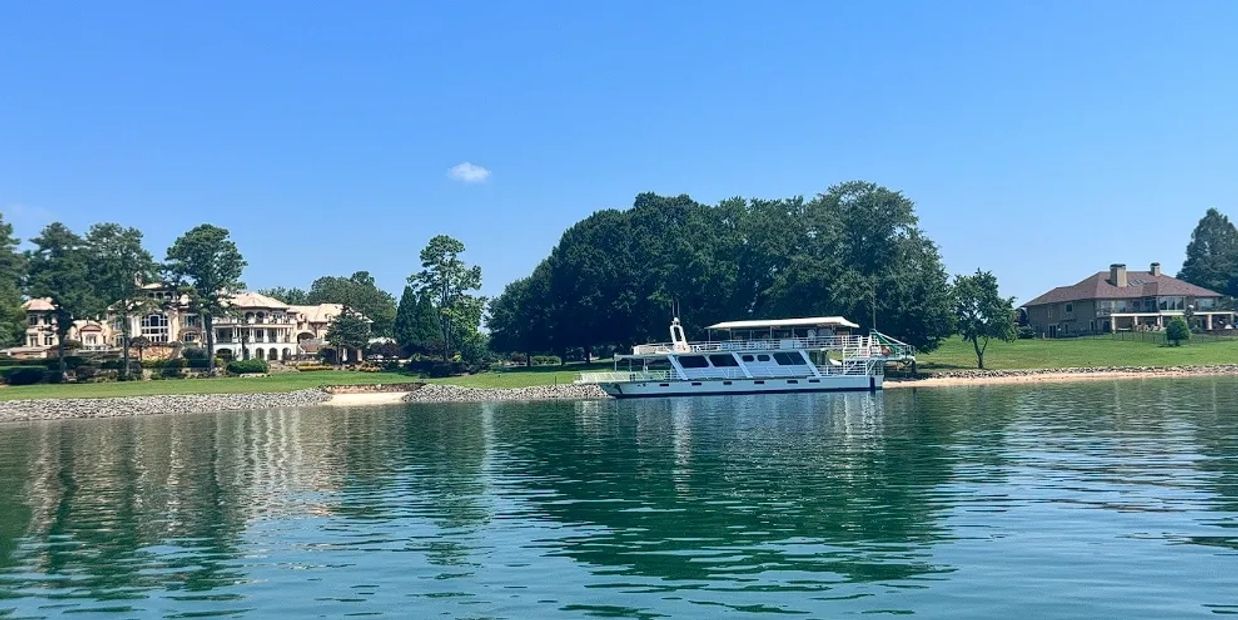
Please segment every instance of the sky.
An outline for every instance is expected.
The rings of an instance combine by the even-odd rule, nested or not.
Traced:
[[[698,2],[34,3],[0,0],[0,210],[24,239],[55,219],[81,231],[101,220],[139,227],[157,258],[180,233],[206,221],[229,229],[249,263],[244,278],[249,287],[308,286],[315,277],[367,270],[397,296],[429,237],[447,233],[466,243],[465,260],[481,266],[488,296],[531,271],[569,225],[599,209],[628,207],[637,193],[687,194],[709,204],[730,197],[811,196],[845,180],[866,179],[906,193],[952,274],[991,269],[1017,302],[1124,261],[1134,270],[1157,260],[1176,273],[1193,226],[1210,206],[1238,218],[1238,2]]]

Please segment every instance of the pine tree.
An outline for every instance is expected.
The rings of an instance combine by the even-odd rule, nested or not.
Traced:
[[[1186,259],[1178,277],[1193,284],[1231,296],[1238,296],[1238,231],[1226,216],[1212,207],[1199,222],[1193,232],[1186,251]]]
[[[5,221],[0,213],[0,348],[12,346],[22,342],[25,328],[25,320],[19,284],[25,277],[25,259],[17,249],[19,240],[13,236],[13,226]]]
[[[395,337],[398,344],[408,353],[428,354],[439,349],[439,326],[437,317],[429,295],[419,294],[410,286],[406,286],[400,300],[394,326]]]

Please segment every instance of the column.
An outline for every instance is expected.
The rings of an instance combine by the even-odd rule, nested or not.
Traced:
[[[1205,329],[1210,332],[1213,328],[1213,314],[1205,314]]]
[[[1164,327],[1163,316],[1163,315],[1158,314],[1157,316],[1156,325],[1157,323],[1157,328],[1160,329]]]

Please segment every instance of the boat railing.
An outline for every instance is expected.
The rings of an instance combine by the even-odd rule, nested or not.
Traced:
[[[869,336],[841,336],[802,338],[784,338],[706,342],[690,342],[676,351],[674,343],[661,343],[638,345],[633,348],[633,355],[645,355],[730,352],[783,350],[825,350],[839,352],[845,357],[903,360],[914,358],[915,351],[914,347],[875,331]]]
[[[668,370],[659,370],[657,371],[609,371],[581,373],[574,383],[579,384],[594,384],[651,381],[670,381],[672,372]]]
[[[764,339],[746,340],[735,340],[687,343],[687,350],[676,351],[672,343],[657,343],[634,346],[633,353],[639,355],[651,354],[680,353],[739,352],[745,351],[768,350],[824,349],[839,350],[845,347],[858,347],[869,338],[864,336],[835,336],[833,337]]]

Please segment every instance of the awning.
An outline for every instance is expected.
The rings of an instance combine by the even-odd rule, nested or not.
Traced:
[[[707,328],[713,330],[745,330],[791,328],[809,328],[813,327],[824,328],[859,328],[859,325],[841,316],[832,316],[828,317],[819,317],[761,320],[747,320],[722,322],[712,325]]]

